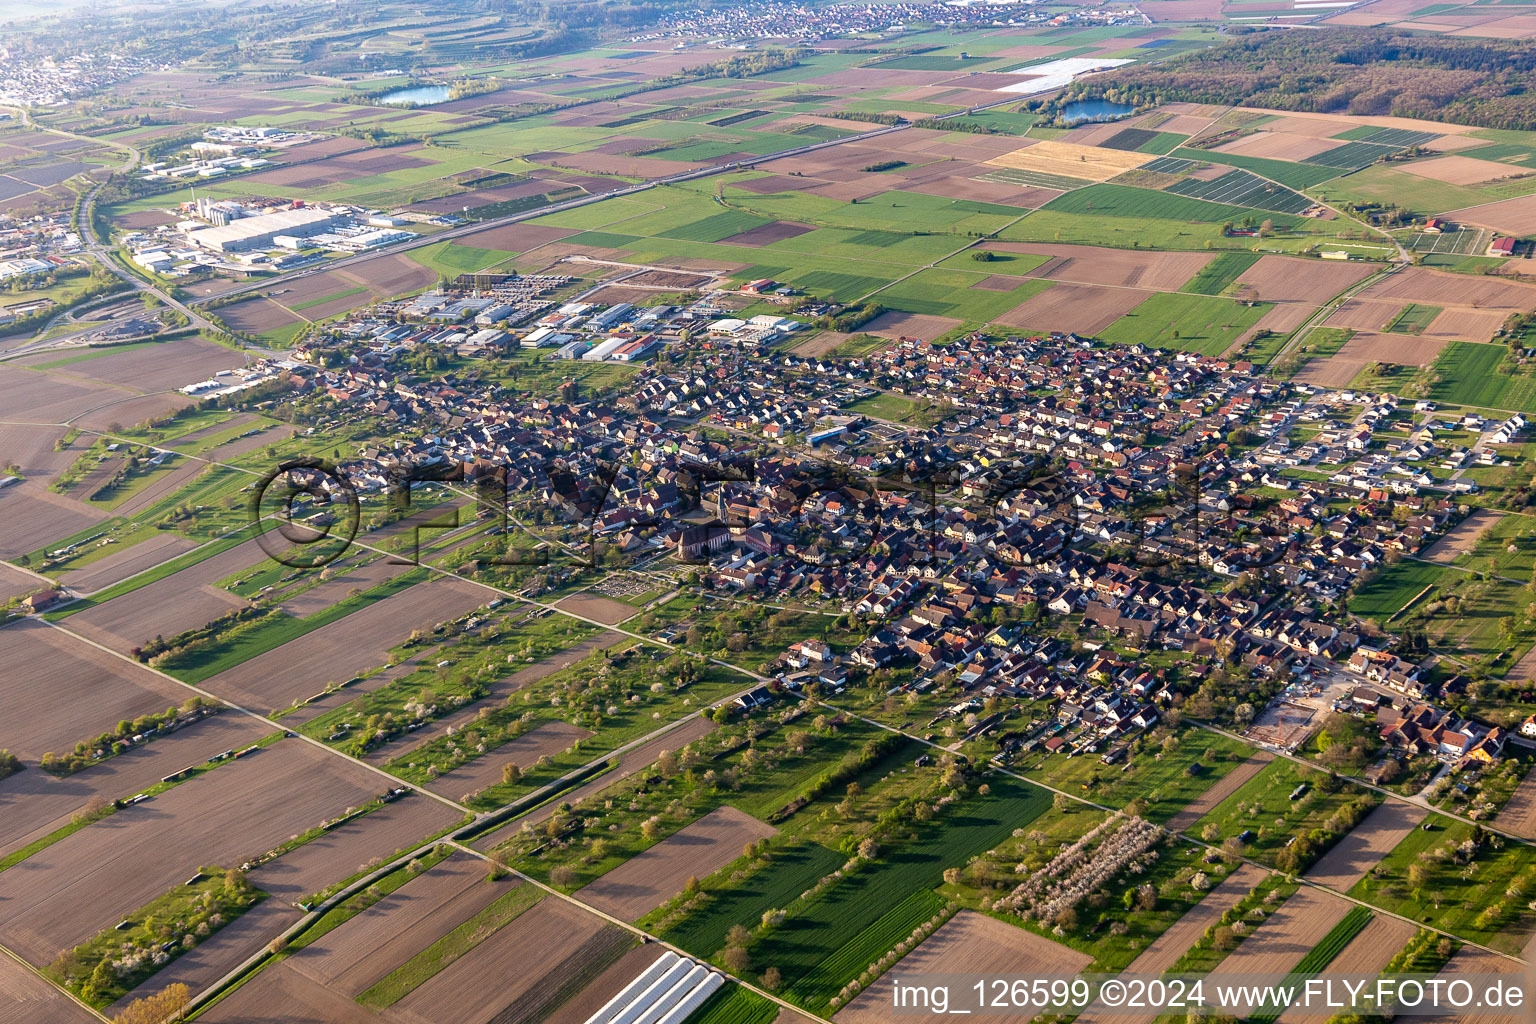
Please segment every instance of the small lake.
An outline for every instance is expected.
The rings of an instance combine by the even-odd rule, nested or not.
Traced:
[[[1131,113],[1135,110],[1134,106],[1097,99],[1086,99],[1072,102],[1063,107],[1060,114],[1063,124],[1072,125],[1088,122],[1111,120]]]
[[[444,85],[422,85],[396,90],[382,94],[377,98],[379,103],[390,105],[405,105],[426,106],[449,101],[451,94],[451,87]]]

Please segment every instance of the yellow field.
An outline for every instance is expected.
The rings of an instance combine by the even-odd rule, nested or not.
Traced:
[[[1052,140],[1041,140],[1031,145],[990,159],[986,163],[993,166],[1039,172],[1101,182],[1155,159],[1153,155],[1106,149]]]

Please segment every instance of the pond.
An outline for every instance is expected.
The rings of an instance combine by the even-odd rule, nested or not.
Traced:
[[[1135,108],[1130,105],[1098,99],[1086,99],[1069,103],[1061,109],[1061,121],[1068,125],[1073,125],[1088,122],[1112,120],[1133,112]]]
[[[403,105],[426,106],[444,102],[450,99],[451,87],[444,85],[420,85],[388,92],[378,96],[378,102],[388,105]]]

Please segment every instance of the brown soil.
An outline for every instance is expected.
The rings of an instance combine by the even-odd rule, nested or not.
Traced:
[[[1362,264],[1315,260],[1275,255],[1264,255],[1236,279],[1236,284],[1253,288],[1252,298],[1262,301],[1292,301],[1320,305],[1370,274],[1372,270]]]
[[[690,876],[704,877],[739,857],[743,844],[773,835],[777,830],[731,807],[722,807],[703,817],[672,836],[612,870],[579,891],[579,898],[584,902],[617,918],[633,921],[657,907],[682,890]]]
[[[722,239],[720,244],[727,244],[749,246],[765,246],[816,230],[812,226],[786,221],[775,221]]]
[[[257,710],[278,709],[323,690],[327,682],[339,682],[364,670],[384,664],[390,648],[404,640],[415,629],[428,628],[484,604],[492,595],[485,589],[455,578],[438,577],[394,594],[210,678],[203,684],[206,689]]]
[[[861,329],[867,333],[889,338],[909,337],[929,341],[935,340],[961,324],[961,320],[938,316],[886,311],[867,324]]]
[[[1169,831],[1178,832],[1188,829],[1258,773],[1273,760],[1273,755],[1262,751],[1256,752],[1240,764],[1232,768],[1203,793],[1166,822],[1165,826]]]
[[[1532,769],[1519,784],[1509,800],[1494,819],[1494,824],[1499,828],[1524,836],[1536,837],[1536,769]],[[1511,672],[1511,678],[1531,678],[1529,672],[1522,676],[1519,671]]]
[[[1338,841],[1306,874],[1307,880],[1345,892],[1422,822],[1426,812],[1398,800],[1388,800],[1371,812],[1348,834]]]
[[[1155,293],[1129,288],[1112,288],[1062,283],[1055,285],[995,318],[996,322],[1007,326],[1040,331],[1069,331],[1093,336]]]
[[[298,740],[280,742],[176,787],[145,803],[129,807],[42,850],[27,860],[27,870],[0,873],[0,942],[35,964],[50,962],[59,950],[84,941],[193,874],[202,864],[236,865],[377,794],[382,785],[376,776]]]
[[[1496,525],[1504,517],[1500,513],[1483,508],[1473,512],[1426,549],[1419,556],[1432,562],[1451,563],[1458,556],[1474,549],[1482,532]]]
[[[0,631],[0,703],[7,711],[0,719],[0,748],[33,763],[47,752],[71,751],[77,742],[112,728],[120,721],[181,704],[188,695],[180,686],[35,620],[23,620]]]
[[[833,1018],[839,1024],[885,1024],[892,1019],[893,976],[960,974],[982,977],[1004,977],[1069,975],[1085,970],[1093,958],[1029,931],[975,911],[961,910],[900,961],[900,969],[880,978]],[[972,1013],[971,1019],[1017,1019],[996,1013]]]
[[[1444,217],[1453,223],[1466,224],[1493,229],[1507,235],[1522,236],[1536,233],[1536,195],[1529,195],[1448,212]]]
[[[591,731],[563,722],[552,722],[543,725],[460,767],[445,773],[428,785],[429,789],[451,800],[466,799],[482,789],[501,782],[504,764],[512,763],[527,772],[540,757],[562,753],[575,741],[591,735]]]
[[[0,857],[67,825],[72,815],[95,797],[110,801],[140,793],[173,772],[224,751],[243,748],[272,731],[246,716],[225,713],[207,718],[75,774],[62,777],[29,768],[0,782]],[[172,705],[167,699],[158,710]]]

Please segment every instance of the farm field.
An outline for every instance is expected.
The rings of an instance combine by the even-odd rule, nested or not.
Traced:
[[[1091,957],[988,916],[963,909],[899,961],[894,971],[866,989],[858,998],[833,1016],[837,1024],[875,1024],[889,1019],[892,996],[892,978],[904,974],[972,974],[988,977],[1070,974],[1084,970],[1091,961]],[[972,1014],[979,1019],[998,1015],[982,1013]]]
[[[1140,344],[1214,356],[1226,351],[1243,331],[1255,325],[1269,308],[1262,305],[1241,305],[1227,299],[1163,293],[1151,296],[1101,332],[1103,340],[1118,344]]]
[[[225,861],[235,864],[374,796],[383,788],[376,779],[357,768],[339,768],[333,758],[292,740],[269,747],[175,787],[148,802],[121,811],[71,835],[30,857],[25,870],[0,872],[0,892],[5,910],[0,915],[0,940],[37,966],[51,961],[59,949],[80,943],[194,873],[200,865]]]
[[[624,920],[637,919],[680,892],[690,877],[710,874],[739,856],[743,845],[775,834],[776,830],[733,808],[719,808],[577,891],[580,899],[597,909]]]
[[[1426,812],[1400,801],[1388,800],[1378,806],[1311,867],[1303,877],[1307,881],[1346,892],[1378,862],[1423,821]]]
[[[66,753],[77,743],[115,726],[118,721],[165,711],[168,706],[180,706],[189,696],[183,689],[151,672],[104,652],[59,630],[34,622],[25,622],[0,630],[0,692],[9,711],[0,727],[0,747],[35,764],[46,752]],[[36,665],[49,664],[47,676],[37,672]]]

